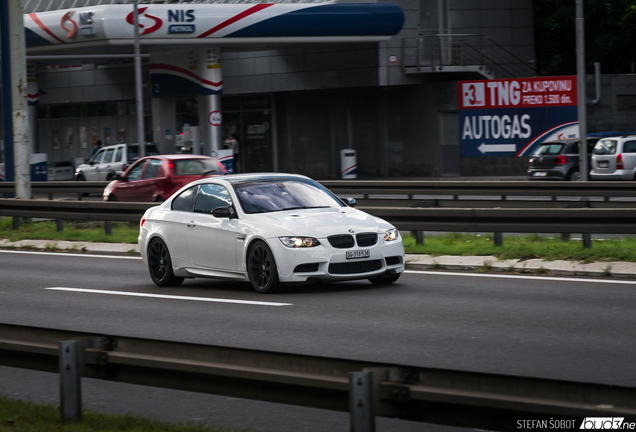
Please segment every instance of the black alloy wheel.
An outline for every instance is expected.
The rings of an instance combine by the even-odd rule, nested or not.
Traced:
[[[369,281],[375,285],[386,285],[391,284],[395,282],[400,278],[401,274],[402,273],[389,274],[391,273],[386,273],[377,277],[368,279]]]
[[[251,249],[249,253],[248,262],[248,274],[253,287],[258,293],[264,294],[273,293],[279,290],[282,286],[279,280],[277,268],[273,255],[269,247],[262,241],[257,241]]]
[[[184,278],[175,276],[172,267],[170,255],[167,247],[161,239],[153,239],[148,248],[148,267],[151,278],[156,285],[161,287],[178,286],[183,282]]]

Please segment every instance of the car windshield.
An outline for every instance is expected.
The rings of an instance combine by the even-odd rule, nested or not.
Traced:
[[[565,145],[558,143],[560,144],[543,144],[537,148],[537,149],[534,154],[535,156],[544,155],[556,155],[560,153],[564,146]]]
[[[174,167],[174,176],[200,175],[223,174],[215,159],[181,159],[173,161]]]
[[[599,141],[594,147],[593,154],[601,155],[612,154],[616,153],[617,141],[613,140],[604,139]]]
[[[131,161],[139,158],[139,145],[128,145],[128,159]],[[146,152],[145,156],[155,156],[160,154],[157,148],[154,144],[146,144],[145,148]]]
[[[235,185],[235,189],[245,213],[260,213],[299,209],[315,208],[344,207],[341,202],[315,181],[300,179],[274,179],[270,180],[257,181]]]

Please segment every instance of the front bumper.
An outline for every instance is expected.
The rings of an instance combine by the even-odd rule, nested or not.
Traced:
[[[355,247],[347,249],[338,249],[331,246],[326,238],[319,238],[321,245],[310,248],[289,248],[283,245],[278,238],[269,238],[268,242],[276,261],[280,281],[286,283],[299,283],[311,280],[322,280],[339,281],[374,278],[387,272],[394,273],[400,273],[404,271],[404,248],[401,236],[392,242],[387,242],[379,235],[378,241],[375,245],[368,247]],[[346,259],[346,251],[368,249],[370,256],[366,258]],[[310,269],[313,271],[303,271],[298,266],[317,265],[317,269]]]

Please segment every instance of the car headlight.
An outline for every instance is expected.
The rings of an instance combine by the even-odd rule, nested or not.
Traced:
[[[320,245],[318,239],[311,237],[306,237],[292,236],[290,237],[279,237],[280,241],[287,247],[293,248],[308,247],[314,247]]]
[[[384,235],[384,241],[393,241],[399,238],[399,233],[397,229],[395,228],[394,228],[386,231]]]

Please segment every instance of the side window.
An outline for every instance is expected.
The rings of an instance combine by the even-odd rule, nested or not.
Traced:
[[[105,152],[105,150],[100,150],[99,152],[95,154],[96,155],[92,158],[92,162],[93,162],[96,164],[100,163],[102,159]]]
[[[130,181],[135,181],[140,179],[143,169],[144,166],[146,161],[140,161],[132,166],[127,172],[126,176],[129,182]]]
[[[197,197],[194,212],[211,214],[213,210],[219,207],[226,207],[232,205],[232,200],[228,191],[225,187],[215,184],[205,184],[200,187]]]
[[[193,212],[194,204],[199,187],[198,185],[188,189],[184,191],[172,201],[172,210]]]
[[[624,143],[624,147],[623,152],[626,153],[636,153],[636,141],[628,141]]]
[[[102,162],[103,163],[111,163],[112,161],[113,155],[115,151],[114,147],[106,151],[104,158]]]
[[[122,162],[123,156],[123,151],[124,147],[123,146],[119,146],[117,149],[114,162]]]
[[[159,177],[159,173],[161,170],[161,164],[162,164],[161,160],[155,159],[150,159],[148,162],[142,178],[145,179],[150,179],[154,178]]]

